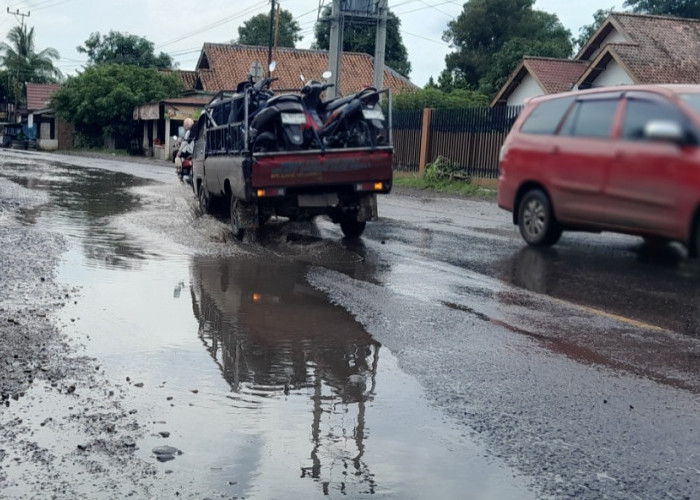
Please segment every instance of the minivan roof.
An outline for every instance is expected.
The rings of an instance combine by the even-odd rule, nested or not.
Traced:
[[[649,91],[668,95],[672,94],[689,93],[700,93],[700,84],[646,84],[642,85],[625,85],[593,88],[584,90],[576,90],[568,92],[538,96],[530,98],[525,100],[525,104],[534,103],[556,98],[574,95],[583,95],[607,92],[645,91]]]

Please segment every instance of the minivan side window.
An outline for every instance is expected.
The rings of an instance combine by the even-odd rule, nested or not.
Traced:
[[[560,131],[560,135],[592,138],[606,138],[610,137],[611,129],[619,101],[618,99],[587,99],[577,101],[574,107],[568,115]]]
[[[545,135],[553,135],[567,110],[576,97],[574,96],[566,97],[544,101],[535,108],[526,119],[520,130],[523,133]]]
[[[679,124],[685,128],[687,127],[687,119],[682,113],[669,102],[665,102],[658,100],[654,100],[635,98],[628,98],[625,110],[621,133],[621,138],[629,140],[645,140],[644,131],[645,126],[649,121],[658,120],[672,121]]]

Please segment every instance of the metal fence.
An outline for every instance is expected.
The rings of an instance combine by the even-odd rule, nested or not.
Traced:
[[[494,178],[498,176],[498,159],[500,148],[507,134],[523,106],[499,106],[492,108],[483,107],[452,110],[447,109],[420,111],[398,111],[393,114],[394,166],[395,170],[418,172],[421,168],[441,157],[460,166],[460,170],[471,177]],[[429,123],[422,123],[425,118]]]
[[[423,110],[409,110],[405,111],[394,112],[392,118],[392,133],[394,149],[393,166],[396,170],[417,172],[419,168],[421,138],[422,120]]]

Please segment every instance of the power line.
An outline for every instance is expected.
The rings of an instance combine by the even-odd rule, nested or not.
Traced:
[[[418,0],[420,1],[426,5],[427,6],[417,8],[412,10],[404,11],[396,14],[398,15],[402,15],[427,9],[428,8],[432,8],[436,10],[453,18],[455,17],[444,12],[438,9],[436,9],[436,7],[447,4],[450,4],[455,5],[450,1],[445,1],[433,5],[429,5],[424,2],[421,1],[423,0]]]
[[[154,47],[158,49],[197,35],[205,32],[225,24],[234,19],[246,16],[258,10],[262,7],[267,5],[267,2],[263,2],[252,6],[238,13],[217,21],[211,24],[164,42]]]
[[[443,14],[451,18],[452,19],[454,19],[454,16],[443,11],[437,8],[437,5],[441,5],[443,4],[430,5],[425,2],[425,0],[418,0],[429,8],[433,8],[434,10]],[[443,3],[452,3],[449,1],[447,1]]]
[[[401,33],[407,35],[425,40],[430,42],[449,47],[451,45],[450,44],[440,41],[436,40],[423,36],[408,32],[404,30],[400,30]]]

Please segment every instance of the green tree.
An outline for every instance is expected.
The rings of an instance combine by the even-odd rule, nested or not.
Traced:
[[[78,52],[87,54],[89,63],[94,65],[115,64],[131,65],[143,67],[154,67],[164,69],[171,69],[173,65],[172,57],[165,53],[155,54],[154,44],[145,38],[131,34],[114,31],[110,31],[107,35],[102,35],[98,32],[92,33],[83,45],[77,47]]]
[[[0,63],[7,71],[6,75],[9,79],[10,92],[16,103],[24,99],[26,83],[53,83],[61,80],[62,74],[53,64],[60,58],[57,50],[50,47],[36,53],[34,38],[34,27],[29,29],[25,26],[15,26],[9,30],[7,37],[8,43],[0,43]]]
[[[425,108],[448,109],[456,109],[487,106],[489,105],[489,100],[487,96],[479,92],[462,89],[455,89],[448,92],[438,89],[433,86],[425,86],[427,87],[415,92],[409,92],[398,94],[393,98],[393,110],[420,110]]]
[[[52,103],[57,115],[74,125],[76,130],[89,146],[100,146],[105,138],[114,137],[119,144],[133,137],[138,131],[137,123],[132,116],[134,106],[178,95],[183,86],[177,76],[161,72],[154,68],[145,68],[129,65],[112,65],[90,66],[78,75],[69,77],[61,89],[53,95]]]
[[[238,29],[239,38],[238,43],[243,45],[268,46],[270,38],[270,14],[259,14],[245,21]],[[279,18],[277,22],[277,47],[295,47],[296,41],[301,41],[303,37],[299,35],[301,29],[298,23],[293,18],[292,13],[282,8],[279,12]]]
[[[611,13],[614,12],[614,8],[612,7],[608,9],[598,9],[593,15],[594,21],[590,24],[582,26],[579,30],[579,36],[574,41],[578,49],[582,48],[599,28]]]
[[[469,0],[456,20],[450,22],[442,38],[456,47],[457,51],[446,55],[446,69],[443,71],[451,76],[441,76],[441,80],[463,83],[470,89],[479,89],[492,96],[524,55],[563,58],[570,57],[573,50],[571,33],[561,23],[556,15],[532,9],[536,0]]]
[[[387,17],[387,27],[385,53],[385,64],[402,75],[407,77],[411,71],[411,64],[408,60],[408,53],[402,39],[400,31],[401,21],[393,12],[389,11]],[[343,51],[366,53],[374,57],[376,38],[376,24],[358,23],[346,19],[344,24],[343,43]],[[329,50],[330,32],[330,23],[320,20],[315,27],[315,48],[323,50]],[[322,18],[329,18],[331,14],[331,8],[326,5]]]
[[[700,2],[697,0],[626,0],[624,6],[630,8],[637,13],[674,16],[688,18],[700,18]]]

